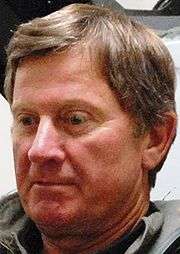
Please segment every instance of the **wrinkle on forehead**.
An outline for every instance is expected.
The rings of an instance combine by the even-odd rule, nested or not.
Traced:
[[[79,44],[67,50],[63,51],[52,51],[47,54],[43,55],[35,55],[24,57],[19,63],[17,71],[22,70],[20,69],[26,68],[26,72],[27,71],[29,66],[29,71],[31,71],[31,66],[34,62],[38,63],[39,67],[42,65],[48,64],[50,66],[54,69],[54,63],[57,59],[58,62],[62,61],[62,64],[66,63],[67,64],[67,68],[63,70],[64,74],[60,73],[62,79],[62,75],[67,79],[71,81],[72,78],[74,80],[79,78],[79,73],[81,72],[84,76],[85,77],[90,75],[95,78],[96,78],[96,76],[100,77],[105,80],[106,80],[106,78],[103,72],[103,67],[96,55],[95,56],[96,52],[92,50],[90,46],[86,45],[87,46]],[[40,73],[40,67],[38,71],[40,77],[44,72]],[[78,63],[78,69],[77,66],[77,61]]]

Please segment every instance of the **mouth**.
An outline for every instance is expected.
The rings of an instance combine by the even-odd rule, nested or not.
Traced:
[[[55,186],[69,186],[76,185],[76,182],[74,180],[70,179],[62,179],[58,181],[46,181],[42,180],[40,181],[36,181],[32,184],[39,186],[48,186],[46,187]]]
[[[32,184],[30,192],[32,193],[33,197],[35,197],[37,201],[38,200],[48,200],[61,202],[63,200],[67,200],[72,199],[77,192],[78,188],[75,184],[74,181],[67,180],[55,181],[49,181],[45,180],[47,181],[36,181]]]

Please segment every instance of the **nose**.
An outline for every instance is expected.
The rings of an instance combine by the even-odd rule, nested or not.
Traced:
[[[40,121],[35,137],[28,152],[28,156],[29,160],[33,163],[38,163],[40,164],[45,162],[46,161],[53,163],[62,163],[65,159],[65,153],[63,147],[64,147],[63,142],[64,144],[63,137],[60,137],[60,131],[58,131],[56,127],[51,120],[52,119],[44,118]]]

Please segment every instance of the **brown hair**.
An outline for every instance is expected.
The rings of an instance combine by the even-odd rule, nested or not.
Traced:
[[[162,124],[165,117],[165,113],[169,111],[175,111],[175,86],[175,76],[173,63],[169,53],[159,37],[152,31],[143,25],[131,20],[123,14],[104,8],[96,6],[83,4],[73,4],[42,18],[37,18],[30,22],[20,25],[11,40],[7,52],[8,58],[5,82],[5,94],[10,104],[13,102],[13,90],[16,71],[19,61],[23,58],[30,55],[43,55],[54,52],[68,50],[75,46],[88,47],[89,51],[103,72],[107,79],[110,87],[118,96],[120,105],[132,116],[139,127],[136,135],[140,135],[157,124]],[[154,185],[155,179],[155,173],[150,177],[151,185]],[[152,173],[161,169],[164,159],[162,161]]]

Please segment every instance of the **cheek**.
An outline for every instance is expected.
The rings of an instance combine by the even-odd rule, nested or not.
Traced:
[[[107,193],[115,192],[121,188],[128,185],[128,180],[130,175],[135,180],[137,179],[139,172],[134,169],[140,168],[139,154],[135,146],[132,142],[132,137],[129,135],[125,135],[121,136],[119,131],[112,131],[107,129],[95,135],[85,137],[80,139],[79,142],[74,142],[69,146],[72,163],[74,163],[81,172],[80,172],[87,187],[91,187],[91,191],[100,192],[104,192],[104,195],[108,195]],[[125,131],[121,132],[125,134]],[[105,194],[106,190],[108,192]]]
[[[25,187],[22,187],[26,185],[26,183],[28,175],[28,170],[30,166],[30,162],[28,159],[28,154],[29,146],[27,142],[23,142],[20,140],[14,140],[13,143],[13,150],[15,166],[16,177],[17,185],[18,189],[23,188]]]

